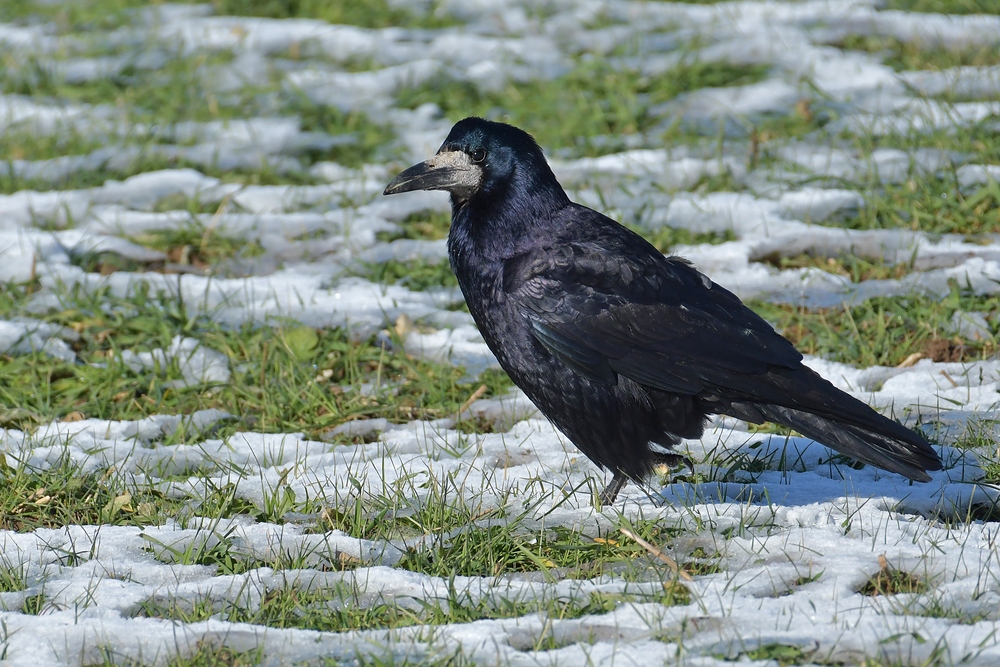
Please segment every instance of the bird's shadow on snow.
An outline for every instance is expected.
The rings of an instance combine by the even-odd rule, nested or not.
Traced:
[[[985,482],[985,473],[974,453],[948,446],[935,446],[942,460],[943,470],[930,473],[931,480],[927,482],[912,481],[898,474],[884,471],[870,465],[858,464],[809,438],[757,433],[731,450],[721,440],[710,447],[704,440],[690,443],[689,456],[703,462],[696,465],[697,477],[679,480],[664,487],[652,497],[659,502],[687,506],[698,504],[729,503],[762,506],[803,507],[859,501],[874,502],[880,509],[908,514],[961,517],[996,515],[1000,505],[1000,488]]]

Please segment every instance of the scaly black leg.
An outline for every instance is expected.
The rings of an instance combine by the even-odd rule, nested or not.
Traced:
[[[627,476],[620,471],[616,471],[612,479],[601,493],[599,497],[602,506],[608,506],[613,504],[619,493],[628,480]]]

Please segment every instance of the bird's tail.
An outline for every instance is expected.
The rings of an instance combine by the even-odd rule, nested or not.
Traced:
[[[917,481],[931,481],[927,471],[940,470],[942,466],[938,455],[921,436],[900,424],[873,411],[866,418],[864,424],[843,420],[836,420],[816,414],[779,405],[754,403],[752,407],[769,421],[783,424],[846,455],[858,460],[902,475]]]

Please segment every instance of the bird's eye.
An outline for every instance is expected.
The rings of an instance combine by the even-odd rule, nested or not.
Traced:
[[[481,163],[485,160],[486,154],[485,150],[480,148],[473,150],[470,154],[471,159],[476,163]]]

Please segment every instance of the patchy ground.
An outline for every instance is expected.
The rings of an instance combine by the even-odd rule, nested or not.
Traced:
[[[986,0],[836,0],[753,2],[384,2],[156,4],[95,0],[69,4],[0,2],[0,432],[0,664],[7,665],[613,665],[994,665],[1000,658],[996,424],[1000,375],[1000,14]],[[838,386],[928,434],[946,464],[926,485],[862,466],[778,428],[722,419],[684,448],[695,468],[666,471],[646,489],[630,484],[614,508],[591,505],[606,479],[515,391],[480,338],[446,263],[448,200],[439,193],[379,196],[396,171],[435,152],[453,122],[472,113],[510,121],[535,134],[574,198],[615,216],[735,291],[809,355],[808,363]]]

